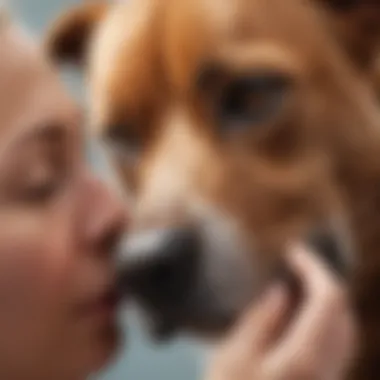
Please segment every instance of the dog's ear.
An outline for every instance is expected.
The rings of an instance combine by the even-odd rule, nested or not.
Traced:
[[[55,21],[47,32],[44,46],[49,57],[56,63],[70,63],[79,65],[83,64],[88,45],[94,30],[106,13],[110,5],[104,0],[98,0],[96,1],[88,1],[72,9],[65,13]]]
[[[380,0],[313,0],[321,5],[326,10],[329,17],[331,17],[333,31],[338,38],[338,42],[344,47],[353,61],[362,69],[366,70],[371,68],[378,54],[380,46]]]

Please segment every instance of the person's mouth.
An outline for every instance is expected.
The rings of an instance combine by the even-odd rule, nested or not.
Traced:
[[[97,297],[83,304],[80,308],[80,313],[83,317],[96,319],[101,321],[112,322],[115,320],[120,299],[118,292],[113,288],[107,290]]]

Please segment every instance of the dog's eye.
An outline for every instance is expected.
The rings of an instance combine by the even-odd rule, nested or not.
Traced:
[[[282,104],[290,83],[288,78],[280,75],[270,74],[264,74],[239,78],[229,83],[222,89],[218,107],[217,108],[218,118],[223,128],[227,130],[254,126],[269,122],[272,117],[276,116]]]
[[[133,134],[127,132],[125,128],[118,126],[116,126],[111,128],[108,132],[107,137],[107,144],[115,155],[122,159],[126,160],[131,163],[134,163],[138,158],[140,154],[141,150],[141,144],[140,140]]]
[[[322,0],[322,4],[331,8],[336,11],[340,12],[344,12],[352,10],[357,6],[359,6],[361,2],[358,0]]]

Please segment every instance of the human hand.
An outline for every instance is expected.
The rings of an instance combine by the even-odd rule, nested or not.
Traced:
[[[253,308],[244,317],[218,350],[208,373],[207,380],[336,380],[342,378],[342,374],[353,353],[355,342],[355,328],[354,319],[350,309],[345,287],[331,272],[318,256],[298,246],[288,254],[287,260],[290,267],[302,282],[304,298],[297,313],[291,321],[285,325],[286,315],[289,310],[290,295],[284,283],[275,284]]]

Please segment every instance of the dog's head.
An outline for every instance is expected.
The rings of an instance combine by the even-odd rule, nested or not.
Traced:
[[[164,331],[181,327],[206,334],[223,332],[248,303],[257,296],[279,268],[282,254],[290,241],[302,241],[316,245],[328,242],[336,260],[346,263],[350,260],[343,245],[350,234],[351,211],[345,187],[354,182],[354,173],[369,162],[378,138],[374,123],[377,113],[374,97],[365,82],[371,61],[376,52],[380,15],[378,7],[360,1],[244,0],[227,1],[215,0],[140,0],[129,3],[109,5],[104,2],[89,2],[67,14],[55,24],[47,40],[51,56],[62,61],[72,61],[85,66],[89,86],[90,122],[93,132],[103,140],[127,190],[134,198],[133,227],[125,241],[121,262],[130,290]],[[357,34],[362,32],[363,19],[373,26],[371,40],[358,45]]]

